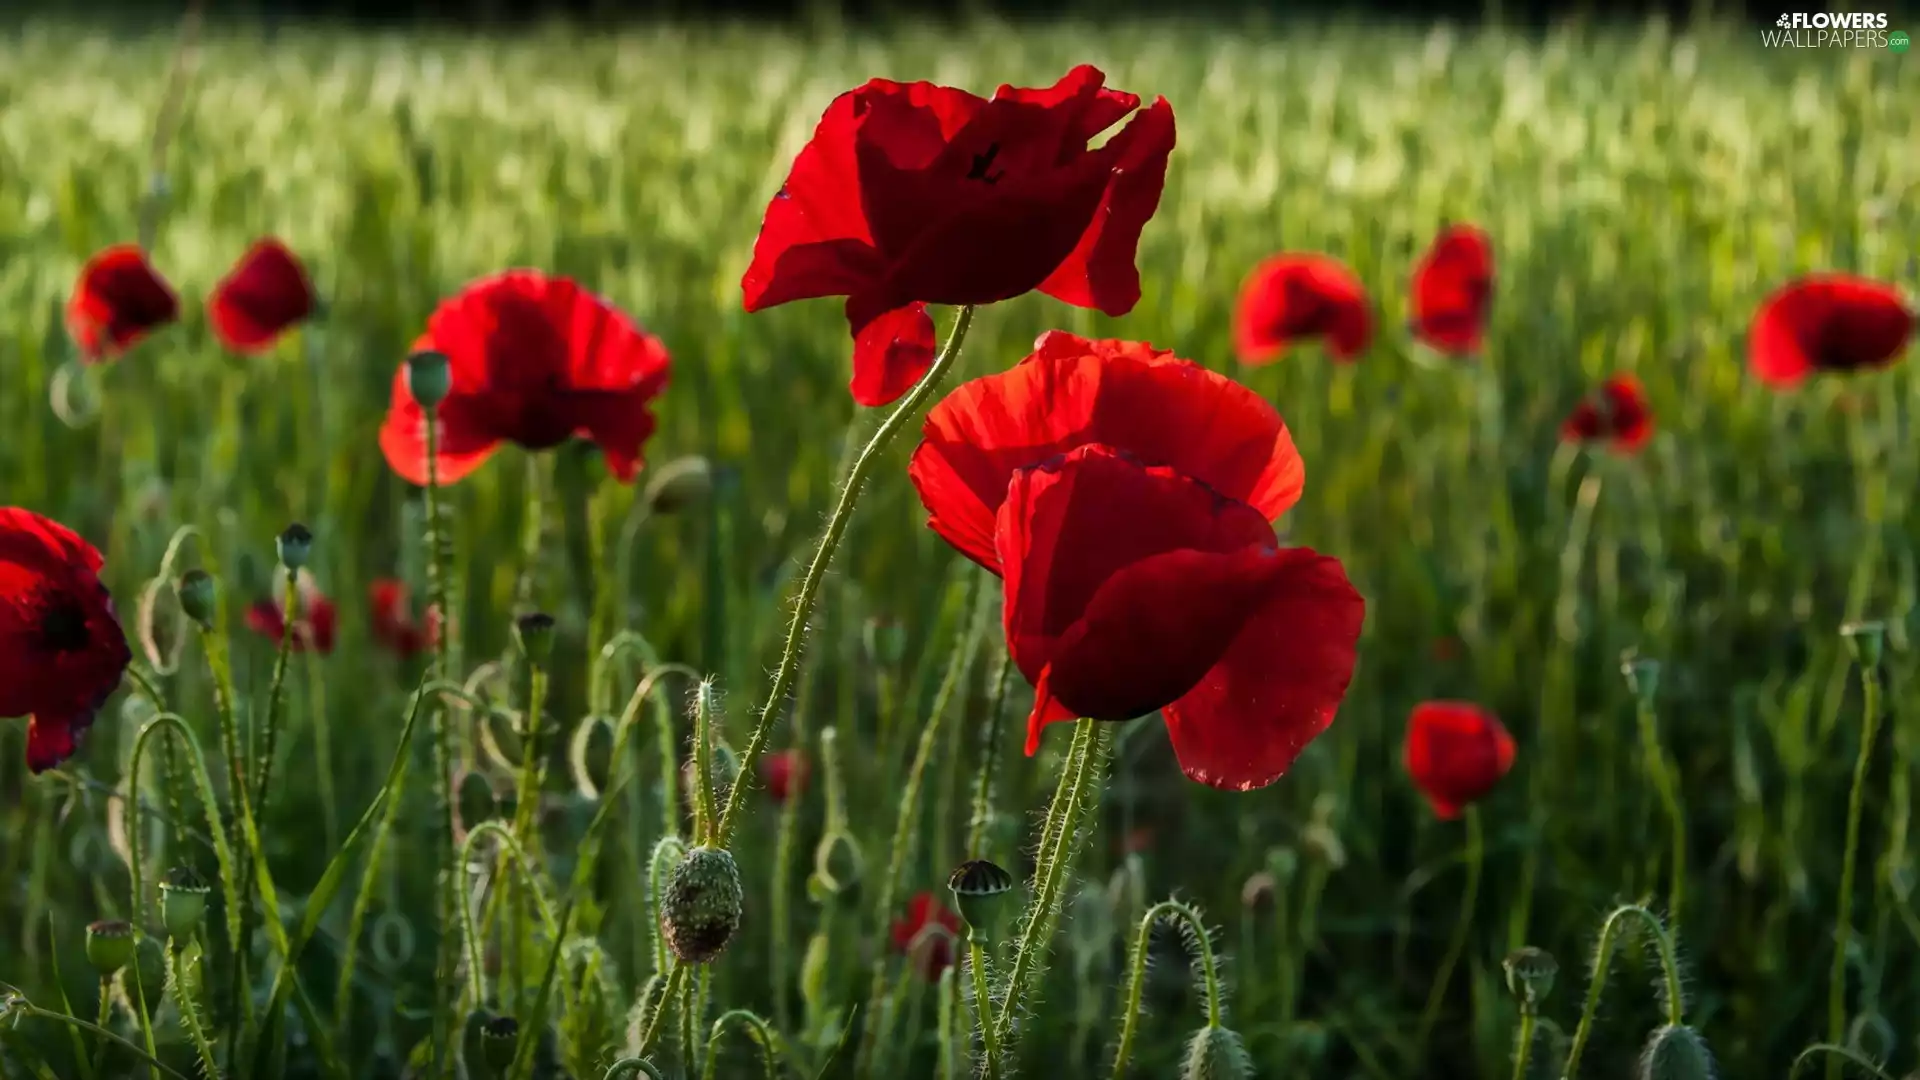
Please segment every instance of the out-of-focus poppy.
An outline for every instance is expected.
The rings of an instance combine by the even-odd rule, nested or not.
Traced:
[[[118,686],[132,655],[106,588],[97,577],[104,561],[99,551],[67,528],[29,510],[0,507],[0,717],[28,716],[27,764],[37,774],[72,756],[79,737]]]
[[[1654,428],[1652,415],[1639,380],[1631,375],[1616,375],[1606,380],[1597,392],[1577,405],[1562,425],[1562,439],[1569,442],[1603,443],[1623,454],[1637,453],[1651,439]]]
[[[66,324],[84,362],[97,363],[117,357],[157,329],[176,320],[179,308],[177,296],[136,244],[124,244],[106,248],[87,261],[72,292],[66,310]]]
[[[371,629],[376,642],[404,660],[437,646],[441,629],[439,607],[429,605],[423,619],[415,619],[407,587],[402,581],[390,579],[377,579],[370,587]]]
[[[1473,225],[1460,224],[1444,228],[1414,268],[1411,296],[1411,329],[1417,338],[1438,351],[1452,355],[1476,355],[1482,348],[1492,297],[1494,275],[1492,246],[1488,234]]]
[[[1015,663],[1037,690],[1026,743],[1031,755],[1046,724],[1079,717],[1118,721],[1163,710],[1177,758],[1188,777],[1214,787],[1241,791],[1272,783],[1332,720],[1350,680],[1365,606],[1337,561],[1303,548],[1281,548],[1270,521],[1298,499],[1303,468],[1276,412],[1249,389],[1153,348],[1062,339],[1047,342],[1020,367],[963,385],[932,411],[911,472],[935,531],[1004,579],[1004,629]]]
[[[323,655],[330,654],[334,648],[337,625],[337,610],[333,602],[322,593],[303,570],[299,578],[297,590],[297,608],[290,647],[292,651],[301,652],[311,649]],[[261,599],[250,605],[246,612],[246,623],[250,629],[276,643],[286,635],[286,625],[281,602],[276,599]]]
[[[1913,334],[1916,316],[1898,290],[1886,283],[1844,274],[1816,274],[1794,280],[1769,295],[1761,305],[1749,330],[1748,347],[1750,370],[1765,383],[1779,390],[1792,389],[1814,373],[1872,370],[1890,366],[1898,360]]]
[[[954,943],[963,925],[959,916],[942,905],[932,892],[920,892],[910,900],[905,917],[894,922],[891,928],[891,937],[896,950],[908,955],[909,960],[928,981],[936,981],[954,961]]]
[[[650,406],[668,382],[670,358],[663,344],[604,301],[567,279],[529,270],[515,270],[477,281],[438,307],[412,351],[436,350],[448,357],[452,389],[438,407],[438,482],[454,483],[478,467],[505,441],[533,450],[550,449],[578,435],[598,445],[612,474],[630,484],[642,465],[642,448],[656,426]],[[408,389],[406,364],[395,372],[387,417],[380,433],[381,448],[393,470],[409,482],[423,486],[428,480],[425,414]]]
[[[1346,265],[1332,256],[1315,253],[1282,253],[1258,263],[1243,285],[1235,316],[1235,341],[1239,357],[1243,363],[1258,364],[1278,359],[1292,345],[1311,338],[1323,341],[1332,359],[1350,363],[1365,351],[1372,337],[1373,317],[1364,286]]]
[[[1407,729],[1404,758],[1409,775],[1441,819],[1456,819],[1465,807],[1487,795],[1513,765],[1516,747],[1509,733],[1489,711],[1468,702],[1431,701],[1420,704],[1413,710]]]
[[[1174,113],[1163,97],[1139,112],[1139,96],[1106,88],[1100,70],[1082,64],[1049,88],[1000,87],[990,101],[951,87],[875,79],[834,99],[768,208],[742,285],[746,310],[751,312],[802,299],[841,296],[855,345],[850,390],[862,405],[883,405],[897,398],[924,374],[933,357],[933,329],[924,304],[984,304],[1038,290],[1067,303],[1119,316],[1133,309],[1141,294],[1135,254],[1141,230],[1158,206],[1175,137]],[[1131,114],[1128,124],[1096,150],[1088,142]]]
[[[810,776],[810,765],[803,753],[797,750],[790,749],[766,754],[761,759],[759,768],[770,795],[774,800],[783,803],[804,793]]]
[[[313,313],[315,298],[307,276],[296,256],[277,239],[267,238],[254,242],[210,295],[206,307],[215,335],[228,349],[242,353],[262,352],[272,347],[281,334]]]

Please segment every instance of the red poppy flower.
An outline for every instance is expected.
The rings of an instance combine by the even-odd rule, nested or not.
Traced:
[[[422,621],[415,621],[406,584],[395,579],[377,579],[370,588],[371,612],[371,628],[375,641],[403,659],[407,659],[437,646],[442,628],[438,606],[429,606]]]
[[[1652,416],[1640,382],[1632,375],[1617,375],[1605,381],[1597,393],[1579,403],[1563,424],[1562,439],[1569,442],[1604,442],[1623,454],[1637,453],[1650,439],[1653,432]]]
[[[910,472],[937,533],[1005,580],[1004,626],[1013,658],[1037,691],[1026,747],[1033,754],[1043,725],[1077,716],[1116,721],[1162,710],[1183,772],[1209,786],[1242,791],[1272,783],[1331,721],[1350,679],[1364,606],[1338,562],[1305,549],[1281,549],[1270,521],[1298,500],[1303,469],[1278,413],[1247,388],[1157,349],[1050,335],[1021,366],[962,386],[932,410]]]
[[[1515,755],[1515,743],[1496,717],[1477,705],[1462,702],[1438,701],[1422,703],[1413,710],[1407,731],[1404,762],[1411,777],[1441,819],[1455,819],[1466,806],[1484,797],[1511,768]]]
[[[1015,471],[1096,442],[1120,448],[1147,465],[1168,465],[1274,520],[1296,503],[1304,486],[1304,467],[1284,422],[1271,404],[1234,380],[1144,343],[1084,339],[1060,330],[1040,336],[1033,352],[1013,369],[963,384],[930,410],[908,472],[929,512],[929,527],[967,556],[998,575],[1002,565],[995,547],[996,520]]]
[[[1778,389],[1790,389],[1815,372],[1843,372],[1886,368],[1898,359],[1914,332],[1915,314],[1894,287],[1873,280],[1840,274],[1821,274],[1800,278],[1775,291],[1762,303],[1749,332],[1749,366],[1762,381]]]
[[[266,238],[253,244],[211,294],[206,305],[215,334],[227,348],[235,352],[252,353],[268,350],[283,332],[312,314],[315,298],[304,269],[294,255],[276,239]]]
[[[931,362],[933,330],[921,304],[979,304],[1008,299],[1036,289],[1067,303],[1119,316],[1131,310],[1141,295],[1135,257],[1140,231],[1157,208],[1175,135],[1173,112],[1164,98],[1157,99],[1096,150],[1088,142],[1139,108],[1139,96],[1105,88],[1103,72],[1082,64],[1049,88],[1000,87],[990,101],[949,87],[875,79],[834,99],[767,210],[742,287],[747,312],[804,299],[841,295],[855,344],[851,390],[861,405],[886,405],[918,380]]]
[[[337,622],[336,606],[319,591],[303,572],[300,579],[294,632],[290,648],[297,653],[311,648],[323,655],[330,654],[334,647]],[[286,635],[286,626],[280,601],[263,599],[252,604],[246,611],[246,624],[257,633],[277,643]]]
[[[73,755],[76,742],[120,683],[132,655],[107,591],[97,575],[104,562],[100,552],[64,526],[22,508],[0,508],[0,717],[29,716],[26,757],[30,771],[40,773]]]
[[[790,797],[797,797],[805,792],[810,773],[810,764],[802,752],[792,749],[769,753],[762,757],[760,764],[761,775],[772,798],[784,804]]]
[[[554,447],[579,434],[598,444],[613,475],[630,484],[642,464],[642,447],[656,426],[650,405],[668,382],[670,359],[662,343],[570,279],[519,269],[477,281],[438,307],[413,351],[435,350],[449,357],[452,389],[439,406],[438,482],[457,482],[484,462],[504,440],[534,451]],[[405,364],[396,371],[380,443],[389,465],[406,481],[423,486],[428,478],[424,414],[408,389]]]
[[[944,907],[931,892],[922,892],[911,898],[905,918],[893,922],[891,936],[896,950],[906,954],[928,981],[937,981],[941,975],[954,961],[954,942],[963,927],[958,915]]]
[[[178,318],[178,298],[137,245],[125,244],[106,248],[87,261],[70,297],[66,315],[67,327],[85,362],[93,363],[116,357],[155,330]]]
[[[1372,337],[1373,318],[1364,286],[1345,264],[1328,255],[1313,253],[1286,253],[1268,258],[1256,266],[1243,285],[1235,317],[1236,350],[1243,363],[1256,364],[1275,360],[1293,344],[1306,339],[1322,339],[1334,360],[1349,363],[1365,351]]]
[[[1421,340],[1438,351],[1454,355],[1471,355],[1481,351],[1492,297],[1493,257],[1490,239],[1485,232],[1471,225],[1454,225],[1443,230],[1417,264],[1412,280],[1412,332]]]

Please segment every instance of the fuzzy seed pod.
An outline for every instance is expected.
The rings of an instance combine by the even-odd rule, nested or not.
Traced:
[[[1665,1025],[1656,1030],[1649,1039],[1640,1061],[1638,1080],[1714,1080],[1716,1073],[1713,1057],[1703,1038],[1690,1026]]]
[[[988,941],[1003,897],[1015,888],[1015,880],[1008,871],[987,860],[970,860],[957,867],[950,876],[948,885],[955,897],[957,907],[971,935],[983,942]]]
[[[1558,970],[1557,962],[1552,955],[1541,949],[1528,946],[1510,953],[1503,962],[1509,991],[1519,1000],[1529,1006],[1537,1006],[1551,993]]]
[[[216,586],[213,578],[205,570],[193,569],[181,576],[175,583],[176,596],[183,612],[203,629],[212,629],[216,606]]]
[[[109,976],[121,970],[134,960],[136,946],[131,925],[122,920],[92,922],[86,929],[86,955],[89,962],[101,976]]]
[[[280,563],[290,571],[298,571],[308,564],[314,539],[312,532],[304,525],[296,522],[286,527],[276,539],[276,547]]]
[[[449,359],[443,354],[431,351],[422,351],[409,356],[406,361],[407,383],[409,393],[423,409],[431,411],[450,394],[452,380]]]
[[[160,883],[163,922],[170,936],[177,941],[184,941],[190,938],[199,926],[206,912],[210,889],[197,873],[188,867],[181,866],[171,869]]]
[[[1188,1042],[1181,1080],[1249,1080],[1253,1074],[1251,1060],[1240,1037],[1233,1031],[1224,1027],[1209,1026],[1196,1031]]]
[[[696,455],[676,459],[655,470],[644,495],[644,501],[654,513],[671,514],[704,502],[711,493],[713,485],[713,468],[706,458]]]
[[[673,872],[661,903],[661,927],[670,949],[685,963],[707,964],[722,952],[742,922],[743,889],[734,857],[726,850],[701,845],[689,851]]]

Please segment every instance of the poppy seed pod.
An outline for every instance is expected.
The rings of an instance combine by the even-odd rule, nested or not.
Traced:
[[[1659,660],[1642,656],[1635,650],[1629,649],[1622,653],[1620,669],[1629,689],[1641,704],[1651,704],[1658,692],[1661,667]]]
[[[1552,955],[1541,949],[1528,946],[1510,953],[1503,962],[1508,988],[1515,997],[1528,1007],[1538,1006],[1551,993],[1558,970],[1557,962]]]
[[[276,548],[280,563],[290,571],[298,571],[307,565],[310,557],[314,536],[304,524],[296,522],[287,526],[276,539]]]
[[[415,352],[406,359],[406,381],[409,394],[422,408],[431,410],[441,403],[451,391],[451,366],[447,356],[436,351]]]
[[[1639,1064],[1638,1080],[1713,1080],[1716,1072],[1711,1051],[1697,1031],[1686,1025],[1665,1025],[1655,1031],[1649,1039]]]
[[[510,1016],[498,1016],[486,1020],[481,1027],[481,1042],[483,1059],[490,1072],[496,1076],[505,1076],[512,1065],[519,1037],[520,1027],[516,1019]]]
[[[162,895],[162,917],[169,935],[176,940],[184,940],[191,937],[204,918],[211,889],[192,868],[181,866],[170,870],[158,885]]]
[[[135,959],[136,945],[131,925],[123,921],[111,920],[94,922],[86,928],[85,950],[88,961],[101,976],[109,976],[124,968]]]
[[[706,458],[696,454],[676,459],[654,471],[645,491],[644,502],[654,513],[671,514],[705,502],[713,490],[713,468]]]
[[[514,638],[525,658],[530,662],[537,665],[544,664],[551,656],[554,635],[555,621],[552,616],[544,613],[536,612],[519,616],[514,623]]]
[[[742,922],[743,890],[735,860],[727,850],[704,846],[691,849],[673,872],[661,901],[661,929],[675,955],[685,963],[704,964],[720,955]]]
[[[204,630],[212,629],[217,604],[216,585],[213,578],[205,570],[195,569],[189,571],[176,580],[175,587],[176,596],[183,612]]]
[[[1199,1030],[1190,1038],[1181,1075],[1182,1080],[1245,1080],[1253,1075],[1251,1060],[1240,1037],[1232,1030],[1217,1026],[1209,1026]]]
[[[989,941],[1002,898],[1015,888],[1014,878],[1007,870],[990,861],[977,859],[961,863],[950,876],[948,886],[954,895],[959,912],[971,936],[983,942]]]
[[[1849,623],[1841,627],[1840,631],[1855,662],[1863,669],[1870,669],[1878,666],[1882,658],[1885,634],[1885,624],[1877,620],[1869,620]]]

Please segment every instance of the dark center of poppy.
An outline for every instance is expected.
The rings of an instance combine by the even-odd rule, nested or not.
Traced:
[[[974,155],[970,169],[966,176],[968,180],[979,181],[989,185],[996,184],[998,180],[1004,176],[1004,170],[989,172],[1001,146],[997,142],[989,144],[985,151]]]
[[[62,598],[54,601],[43,613],[38,626],[38,645],[47,651],[57,653],[82,651],[91,643],[85,612],[73,601]]]

